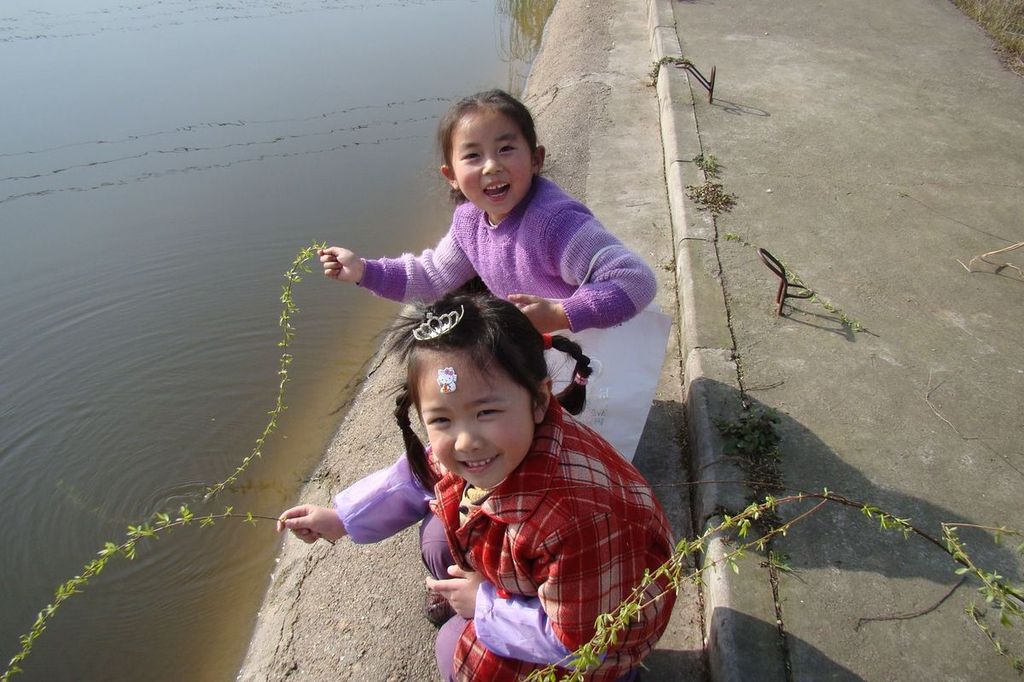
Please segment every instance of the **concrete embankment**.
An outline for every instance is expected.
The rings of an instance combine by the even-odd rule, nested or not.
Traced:
[[[741,0],[685,2],[655,0],[664,7],[657,24],[665,56],[685,56],[707,74],[717,64],[714,100],[680,68],[663,68],[658,88],[676,133],[666,147],[669,192],[675,206],[680,287],[689,425],[700,494],[693,511],[700,531],[743,509],[754,492],[733,484],[760,463],[724,456],[715,419],[735,420],[745,408],[775,414],[780,456],[775,473],[786,487],[773,493],[830,491],[910,520],[920,531],[941,539],[943,521],[958,524],[974,561],[1019,586],[1024,569],[1020,554],[978,529],[984,526],[1022,527],[1024,345],[1019,342],[1024,320],[1019,272],[1019,249],[984,262],[971,257],[1024,241],[1024,118],[1024,81],[1001,65],[988,38],[950,2],[911,0],[899,3],[825,0],[813,4]],[[972,603],[1013,657],[1024,649],[1020,628],[998,627],[999,608],[978,596],[976,576],[961,582],[941,543],[881,531],[858,507],[803,501],[779,509],[782,520],[798,520],[785,536],[773,539],[771,558],[748,551],[735,574],[720,565],[705,576],[708,671],[714,680],[1007,680],[1020,678],[964,611]],[[754,246],[768,249],[817,292],[818,300],[788,299],[778,317],[773,300],[779,281],[760,261]],[[737,198],[734,209],[713,218],[688,199],[683,187],[718,182]],[[694,163],[698,154],[717,158],[717,172],[707,174]],[[739,545],[715,540],[707,555],[714,560]]]
[[[647,4],[618,0],[592,4],[581,0],[560,0],[548,21],[542,48],[534,63],[525,99],[536,117],[541,142],[548,148],[547,174],[590,206],[601,221],[654,267],[659,277],[658,302],[667,313],[676,310],[674,259],[669,209],[665,190],[658,101],[648,79],[651,66]],[[285,677],[310,680],[435,680],[433,645],[435,629],[423,618],[424,572],[418,557],[417,532],[413,528],[377,545],[360,546],[344,540],[333,547],[323,542],[310,546],[286,538],[238,678],[242,680],[279,680]],[[362,476],[392,462],[402,451],[401,438],[393,421],[390,391],[399,378],[392,364],[380,358],[372,362],[365,381],[313,477],[299,497],[304,501],[326,504],[332,494]],[[691,531],[682,454],[681,366],[677,344],[672,340],[659,391],[635,461],[653,483],[679,534]],[[697,679],[702,668],[699,601],[693,587],[686,587],[662,648],[650,660],[650,679]]]

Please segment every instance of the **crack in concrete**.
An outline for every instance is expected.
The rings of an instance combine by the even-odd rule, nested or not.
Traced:
[[[712,243],[716,267],[716,274],[722,290],[726,319],[726,324],[732,344],[731,348],[719,349],[729,353],[735,365],[737,382],[741,403],[744,410],[749,409],[751,404],[745,384],[743,359],[738,351],[733,312],[726,282],[726,278],[718,247],[719,233],[716,216],[711,215],[714,237],[710,239],[695,237],[687,237],[678,241],[677,245],[689,240],[703,241]],[[785,679],[789,682],[794,682],[790,653],[778,588],[779,578],[777,569],[768,561],[767,565],[778,634]],[[699,121],[694,110],[694,122],[697,141],[701,154],[705,153],[704,141],[701,136]],[[722,457],[704,465],[698,471],[723,461],[736,459],[723,453]],[[691,99],[696,97],[692,82],[687,78]],[[745,485],[751,486],[750,474],[744,472]],[[706,524],[716,515],[713,513],[702,522]],[[735,514],[740,510],[732,510],[725,513]]]
[[[302,598],[303,584],[312,572],[315,557],[312,552],[308,552],[303,558],[304,568],[296,580],[296,595],[290,602],[292,609],[292,618],[287,622],[282,622],[277,644],[271,659],[271,663],[268,667],[268,682],[270,680],[269,671],[275,668],[274,663],[279,661],[284,656],[281,651],[287,652],[291,650],[294,639],[296,627],[300,619],[301,608],[299,604]],[[285,672],[285,678],[296,670],[298,665],[296,661],[292,661]]]
[[[776,623],[779,635],[785,674],[787,682],[794,682],[790,653],[788,643],[788,638],[785,626],[781,601],[779,597],[779,575],[777,567],[770,562],[767,562],[767,567],[776,617]]]

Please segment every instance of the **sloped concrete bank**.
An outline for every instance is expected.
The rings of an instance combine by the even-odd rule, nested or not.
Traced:
[[[537,120],[540,141],[549,149],[546,174],[589,205],[603,223],[652,264],[659,278],[658,304],[669,314],[678,309],[674,276],[675,258],[664,172],[658,99],[648,80],[651,64],[649,2],[559,0],[546,26],[542,47],[533,66],[525,98]],[[239,680],[436,680],[433,646],[435,630],[422,615],[424,571],[418,557],[417,532],[412,528],[382,543],[362,546],[343,540],[335,546],[322,542],[309,546],[288,537],[284,542],[239,675]],[[395,367],[385,358],[374,359],[322,461],[298,499],[325,505],[335,491],[394,460],[402,452],[401,437],[393,422],[391,389],[400,381]],[[674,333],[656,400],[635,461],[653,484],[679,535],[692,532],[683,451],[682,364]],[[684,587],[669,632],[650,661],[646,679],[700,679],[703,674],[700,599],[693,586]]]

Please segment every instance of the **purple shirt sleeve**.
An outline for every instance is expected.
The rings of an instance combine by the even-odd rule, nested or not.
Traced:
[[[488,582],[480,584],[477,596],[474,620],[477,637],[489,651],[504,657],[545,665],[562,662],[571,653],[556,636],[538,598],[529,598],[519,595],[506,600],[498,597],[494,585]]]
[[[398,258],[383,258],[375,260],[363,260],[365,268],[359,285],[383,297],[398,301],[407,302],[416,300],[432,302],[463,284],[477,274],[472,264],[456,243],[449,231],[434,249],[426,249],[418,256],[405,254]]]
[[[433,494],[422,487],[411,471],[404,455],[389,467],[376,472],[356,482],[334,497],[333,503],[337,513],[352,541],[361,544],[377,542],[386,538],[423,519],[429,511],[429,501],[433,499]]]
[[[629,250],[595,220],[589,220],[574,234],[561,255],[560,268],[563,279],[568,282],[581,282],[590,269],[589,279],[570,296],[562,301],[572,332],[591,328],[606,328],[620,324],[632,318],[653,301],[657,286],[653,271],[638,255]],[[593,269],[590,268],[591,260],[600,249],[611,246],[598,257]]]

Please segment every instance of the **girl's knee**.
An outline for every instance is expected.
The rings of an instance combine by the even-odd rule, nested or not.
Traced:
[[[421,526],[420,535],[421,556],[425,565],[434,579],[446,579],[450,577],[447,573],[447,568],[454,563],[446,537],[443,524],[434,514],[430,514]]]
[[[421,545],[421,555],[424,563],[432,577],[438,580],[450,579],[447,570],[454,562],[446,543],[425,543]]]

